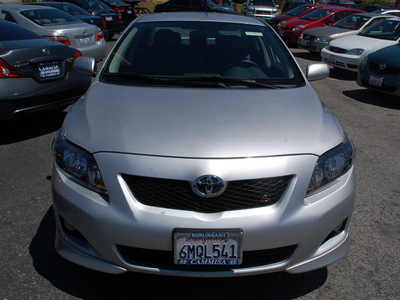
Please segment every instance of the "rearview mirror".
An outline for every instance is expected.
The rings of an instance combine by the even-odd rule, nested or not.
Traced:
[[[307,65],[306,76],[309,81],[312,81],[324,79],[328,77],[330,72],[329,66],[325,63],[312,63]]]

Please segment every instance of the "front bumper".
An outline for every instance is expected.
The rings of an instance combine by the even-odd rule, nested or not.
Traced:
[[[278,27],[278,31],[277,31],[279,35],[285,43],[292,44],[297,44],[298,39],[301,33],[301,31],[297,31],[289,30],[282,29]]]
[[[395,96],[400,97],[400,74],[386,74],[383,72],[378,73],[371,70],[366,65],[360,64],[358,72],[357,80],[357,84],[372,90]]]
[[[344,54],[339,54],[331,51],[325,48],[321,50],[322,61],[334,67],[354,72],[358,72],[358,67],[361,61],[360,56]]]
[[[321,50],[329,43],[320,42],[313,40],[312,41],[304,39],[300,36],[297,42],[297,44],[299,48],[307,50],[311,52],[321,52]]]
[[[288,157],[218,160],[199,160],[151,157],[132,155],[98,153],[95,157],[101,169],[107,170],[107,174],[103,174],[109,195],[107,199],[73,182],[56,165],[53,170],[52,183],[53,201],[57,227],[56,249],[60,255],[73,262],[98,271],[118,274],[129,271],[178,276],[207,277],[238,276],[284,271],[294,273],[305,272],[323,267],[343,257],[349,251],[348,230],[355,198],[355,183],[352,169],[333,185],[305,199],[304,197],[317,157],[309,155]],[[281,199],[276,204],[266,207],[209,214],[147,206],[137,201],[121,174],[132,173],[132,166],[142,176],[193,180],[203,174],[216,173],[227,181],[240,179],[272,177],[290,174],[295,174]],[[239,228],[243,230],[243,253],[277,251],[280,259],[264,264],[237,266],[221,269],[212,266],[200,269],[173,265],[173,231],[177,228],[218,229]],[[338,225],[342,225],[341,231],[334,235],[331,234]],[[165,255],[165,260],[157,265],[159,255]],[[279,251],[289,251],[287,257],[280,256]],[[147,254],[135,257],[141,251]],[[147,261],[140,261],[145,256]]]

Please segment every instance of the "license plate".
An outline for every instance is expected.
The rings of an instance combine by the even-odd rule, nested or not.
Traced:
[[[383,83],[384,77],[380,77],[372,75],[370,75],[368,83],[369,83],[369,85],[381,88]]]
[[[54,62],[50,63],[43,63],[39,65],[39,70],[41,79],[42,78],[46,78],[55,76],[59,76],[61,73],[59,66],[57,62]]]
[[[113,20],[112,16],[106,16],[105,19],[107,21],[112,21]]]
[[[174,233],[174,258],[175,264],[184,265],[240,265],[242,262],[242,255],[241,242],[243,233],[240,229],[235,229],[227,231],[211,230],[194,230],[177,229]]]
[[[127,10],[127,14],[132,14],[132,10]]]
[[[283,37],[284,33],[284,31],[279,31],[279,36],[282,37]]]
[[[90,45],[92,42],[90,37],[86,37],[88,38],[79,38],[79,41],[80,45]]]

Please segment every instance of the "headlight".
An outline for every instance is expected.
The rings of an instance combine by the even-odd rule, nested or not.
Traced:
[[[250,13],[254,14],[255,10],[255,8],[253,7],[248,7],[247,10],[248,13]]]
[[[347,135],[346,136],[342,143],[338,146],[327,152],[320,157],[317,162],[314,169],[309,185],[307,193],[311,193],[332,182],[340,177],[346,173],[351,167],[353,163],[354,153],[354,148],[350,139]]]
[[[67,141],[59,131],[53,145],[53,148],[56,164],[67,173],[70,178],[79,184],[101,194],[108,194],[104,184],[101,173],[93,156],[85,150]]]
[[[296,26],[293,30],[293,31],[297,31],[301,29],[307,25],[300,25]]]
[[[317,42],[328,43],[333,40],[331,37],[323,36],[322,37],[318,37],[314,40]]]
[[[361,60],[360,65],[361,66],[365,68],[367,67],[368,63],[368,55],[364,56]]]
[[[357,48],[353,49],[346,51],[346,54],[352,55],[356,55],[358,56],[362,55],[362,53],[366,50],[364,49],[360,48]]]
[[[285,21],[280,21],[277,25],[277,26],[281,27],[287,22]]]

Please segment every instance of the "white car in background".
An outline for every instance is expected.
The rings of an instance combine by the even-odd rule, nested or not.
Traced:
[[[328,64],[334,67],[351,71],[356,72],[361,61],[364,56],[379,49],[399,43],[400,35],[400,18],[391,18],[389,19],[383,20],[367,28],[358,34],[356,35],[348,36],[331,41],[321,52],[322,60]]]
[[[384,19],[392,17],[392,16],[373,13],[357,13],[348,16],[340,20],[331,26],[312,28],[304,31],[298,39],[298,44],[299,48],[305,49],[311,52],[319,52],[333,40],[339,38],[357,34],[366,28]]]

